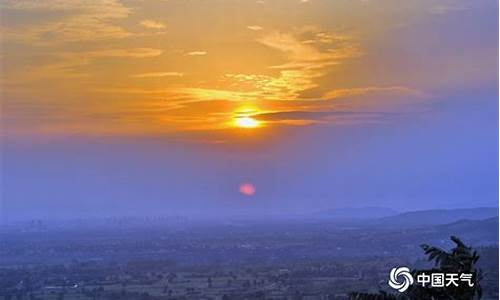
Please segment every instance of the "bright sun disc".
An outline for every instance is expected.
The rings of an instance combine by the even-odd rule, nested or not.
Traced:
[[[239,117],[235,119],[235,124],[237,127],[244,128],[255,128],[259,126],[259,121],[256,120],[250,117]]]

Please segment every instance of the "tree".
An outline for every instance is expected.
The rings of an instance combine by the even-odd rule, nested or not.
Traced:
[[[467,246],[458,238],[452,235],[450,239],[457,245],[448,252],[439,248],[425,244],[421,246],[430,261],[434,261],[434,268],[427,272],[444,273],[467,273],[476,275],[473,279],[473,288],[466,285],[452,286],[436,288],[436,287],[423,286],[414,284],[408,290],[403,293],[397,294],[392,294],[385,291],[381,291],[377,294],[362,293],[354,292],[350,294],[350,300],[473,300],[482,298],[482,290],[480,284],[482,277],[482,271],[475,266],[479,258],[478,252]],[[413,270],[413,276],[415,277],[423,271]]]

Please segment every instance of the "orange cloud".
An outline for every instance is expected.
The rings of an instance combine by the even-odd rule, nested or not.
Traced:
[[[158,21],[152,20],[146,19],[148,20],[142,20],[140,23],[140,25],[146,28],[153,29],[163,29],[166,27],[164,23]]]

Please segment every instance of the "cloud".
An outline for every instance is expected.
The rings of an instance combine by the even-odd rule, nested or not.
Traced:
[[[85,52],[79,53],[71,53],[77,55],[81,55],[91,57],[127,57],[138,58],[155,57],[161,55],[164,51],[160,49],[150,48],[132,48],[128,49],[111,49],[92,51]]]
[[[150,73],[144,73],[133,75],[132,77],[137,78],[141,78],[160,77],[180,77],[184,76],[184,74],[179,72],[152,72]]]
[[[158,21],[152,20],[146,19],[148,20],[142,20],[140,23],[140,25],[146,28],[153,29],[163,29],[166,27],[164,23]]]
[[[254,31],[260,31],[264,29],[261,26],[257,25],[250,25],[246,27],[248,29]]]
[[[207,54],[207,52],[205,51],[193,51],[186,53],[186,55],[191,56],[203,56]]]
[[[5,37],[23,42],[44,45],[65,42],[94,41],[127,37],[133,35],[118,25],[113,24],[114,21],[128,17],[131,12],[131,10],[116,0],[74,0],[76,1],[64,0],[30,1],[20,0],[6,0],[1,6],[4,12],[10,10],[25,11],[34,15],[46,12],[65,12],[58,19],[42,20],[35,24],[28,26],[4,28]]]
[[[358,114],[355,112],[332,112],[320,111],[322,112],[316,111],[283,111],[281,112],[275,112],[267,113],[252,115],[256,119],[264,121],[271,121],[294,120],[316,120],[332,115],[349,115]]]
[[[377,93],[378,94],[396,94],[405,95],[403,94],[418,96],[423,96],[422,92],[418,90],[402,86],[395,86],[383,87],[372,86],[368,87],[350,88],[340,89],[336,89],[328,92],[323,95],[322,99],[333,99],[342,97],[346,97]]]
[[[122,5],[119,1],[113,0],[47,0],[43,1],[23,0],[4,0],[0,6],[4,9],[23,10],[32,12],[41,11],[66,11],[84,14],[92,13],[101,18],[122,18],[128,16],[132,10]]]
[[[215,89],[211,87],[183,88],[176,91],[188,95],[196,100],[207,101],[225,99],[232,101],[255,101],[261,99],[281,101],[291,101],[301,99],[302,92],[318,87],[316,79],[324,75],[329,71],[330,67],[340,63],[344,60],[356,57],[360,55],[357,45],[353,40],[343,35],[323,31],[315,27],[309,26],[286,33],[276,31],[259,36],[255,41],[281,53],[287,62],[277,65],[270,65],[268,69],[278,70],[269,75],[240,73],[226,73],[221,81],[226,82],[226,89],[222,88]],[[205,55],[206,51],[193,51],[186,55]],[[311,44],[303,43],[304,40],[313,40]]]
[[[20,73],[18,76],[11,76],[12,81],[22,82],[34,80],[45,80],[51,78],[59,78],[63,79],[85,77],[91,76],[81,68],[87,66],[97,59],[108,58],[137,58],[135,59],[157,57],[163,53],[162,49],[146,48],[130,48],[128,49],[107,49],[91,51],[71,52],[66,52],[54,53],[49,56],[49,62],[30,66],[28,71]]]
[[[317,122],[330,123],[340,119],[344,119],[348,118],[351,119],[355,118],[359,119],[368,118],[387,117],[388,113],[379,112],[345,111],[282,111],[278,112],[272,112],[252,115],[252,117],[258,120],[268,122],[279,122],[300,121],[304,121],[301,123],[294,123],[299,125],[317,123]]]
[[[260,95],[258,91],[250,91],[246,92],[242,91],[235,91],[219,89],[197,88],[181,88],[176,90],[177,93],[183,94],[187,96],[187,98],[194,99],[200,101],[224,100],[237,102],[253,100],[257,100]]]
[[[349,107],[341,108],[329,107],[325,104],[323,108],[317,107],[323,110],[290,110],[284,109],[261,113],[251,114],[251,117],[267,125],[281,125],[304,126],[318,124],[329,125],[327,124],[344,125],[375,123],[381,123],[407,116],[407,113],[398,112],[376,111],[370,111],[352,107],[349,111]]]
[[[287,62],[277,65],[273,65],[268,68],[278,70],[278,75],[244,74],[226,74],[226,78],[234,82],[233,86],[246,86],[257,92],[255,98],[275,100],[295,100],[300,99],[303,92],[318,87],[316,79],[324,75],[329,71],[330,67],[340,63],[344,60],[359,56],[361,52],[353,40],[345,36],[323,31],[313,27],[306,27],[286,33],[276,31],[265,34],[257,38],[257,42],[282,53]],[[304,43],[304,41],[312,41],[312,43]]]
[[[258,39],[259,43],[282,52],[292,61],[281,66],[274,66],[277,68],[292,66],[308,66],[311,68],[320,68],[337,63],[345,59],[357,57],[362,54],[358,47],[356,42],[352,39],[343,35],[335,36],[334,34],[318,31],[314,28],[306,27],[294,33],[273,32]],[[317,43],[322,43],[327,45],[321,45]]]
[[[255,99],[282,100],[295,100],[299,98],[301,92],[307,89],[316,87],[316,84],[311,80],[312,76],[306,75],[303,70],[286,69],[284,70],[279,70],[278,75],[274,76],[269,75],[247,74],[226,74],[226,77],[233,82],[234,87],[242,86],[251,87]]]

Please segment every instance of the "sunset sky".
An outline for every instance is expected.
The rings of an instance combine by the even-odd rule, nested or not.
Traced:
[[[498,198],[498,112],[498,1],[394,0],[139,0],[49,0],[43,1],[5,0],[1,5],[2,144],[4,161],[2,169],[4,214],[15,216],[101,215],[103,206],[112,215],[214,211],[265,213],[312,211],[331,207],[380,205],[402,209],[496,205]]]

